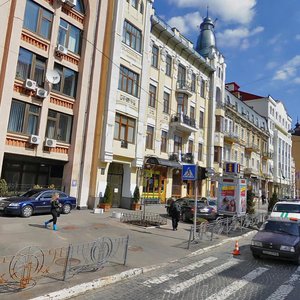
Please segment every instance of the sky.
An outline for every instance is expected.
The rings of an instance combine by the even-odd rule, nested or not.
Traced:
[[[215,26],[216,41],[218,50],[224,55],[227,67],[226,72],[226,83],[235,82],[240,86],[240,90],[262,96],[272,96],[272,98],[283,102],[289,115],[292,119],[292,129],[300,116],[300,0],[154,0],[154,6],[156,13],[172,27],[178,28],[182,34],[195,44],[199,33],[199,26],[206,15],[208,6],[209,16],[216,21]]]

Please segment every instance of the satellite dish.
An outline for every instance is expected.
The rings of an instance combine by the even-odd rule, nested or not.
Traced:
[[[46,77],[47,81],[53,84],[55,84],[59,83],[60,79],[60,77],[59,73],[55,70],[47,70],[46,75]]]

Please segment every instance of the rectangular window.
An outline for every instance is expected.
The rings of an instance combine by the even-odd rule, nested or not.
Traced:
[[[119,89],[123,91],[136,97],[138,97],[138,91],[139,79],[139,75],[136,73],[125,67],[121,65],[120,69],[119,82]]]
[[[52,89],[58,92],[71,97],[74,98],[76,97],[77,79],[77,72],[74,71],[70,69],[56,63],[55,64],[54,68],[60,75],[60,82],[56,84],[53,84]]]
[[[168,114],[169,113],[170,101],[170,94],[169,94],[166,92],[164,92],[163,101],[163,112]]]
[[[167,55],[166,58],[166,75],[170,77],[171,76],[172,66],[172,57],[169,55]]]
[[[216,163],[220,163],[221,161],[221,150],[222,148],[218,146],[215,146],[214,149],[214,162]]]
[[[183,65],[179,64],[178,69],[178,83],[180,87],[183,86],[185,86],[186,80],[186,69]]]
[[[31,104],[15,100],[12,100],[11,108],[10,113],[8,125],[8,132],[20,133],[23,134],[30,135],[34,134],[35,136],[38,132],[38,129],[40,113],[40,107],[35,105],[31,105]]]
[[[200,111],[199,124],[199,128],[202,129],[204,128],[204,112],[202,111]]]
[[[182,152],[182,137],[180,136],[174,135],[174,153],[178,153],[178,154]]]
[[[198,160],[201,161],[202,161],[202,156],[203,148],[203,144],[199,143],[198,146]]]
[[[46,130],[46,137],[52,139],[68,143],[70,143],[71,139],[72,124],[73,116],[69,115],[52,110],[49,110],[48,113],[47,125]]]
[[[80,54],[81,44],[81,37],[82,33],[80,29],[70,24],[66,21],[62,19],[60,19],[60,23],[57,43],[64,46],[65,47],[70,51],[76,54]]]
[[[194,142],[191,140],[189,140],[188,143],[188,153],[193,153]]]
[[[43,87],[44,85],[45,76],[46,64],[46,59],[23,48],[20,48],[19,53],[16,74],[16,78],[22,80],[31,79],[35,81],[36,81],[38,86]]]
[[[47,10],[43,8],[34,2],[30,0],[27,0],[26,5],[23,27],[27,29],[48,40],[50,40],[51,35],[51,31],[53,18],[53,14]]]
[[[122,140],[126,141],[130,143],[134,143],[135,135],[135,125],[136,123],[134,119],[120,114],[116,113],[115,120],[114,135],[114,139],[118,140]]]
[[[157,46],[153,45],[152,50],[152,60],[151,65],[156,68],[158,68],[158,62],[159,48]]]
[[[167,151],[167,135],[168,133],[166,131],[162,131],[161,134],[161,152],[162,152],[166,153]]]
[[[216,118],[216,123],[215,127],[216,125],[215,129],[216,127],[215,131],[218,132],[223,132],[224,130],[223,123],[224,125],[224,117],[219,115],[217,115]]]
[[[205,96],[205,80],[202,79],[201,82],[200,96],[204,98]]]
[[[191,120],[195,120],[195,109],[192,105],[190,108],[190,118]]]
[[[124,21],[123,32],[123,42],[130,47],[135,50],[139,52],[141,52],[141,43],[142,35],[141,31],[126,20]]]
[[[156,86],[155,86],[151,84],[149,86],[149,100],[148,105],[151,107],[155,108],[156,98],[156,94],[157,90]]]
[[[154,132],[154,127],[148,125],[147,127],[146,142],[146,148],[149,149],[153,149]]]
[[[192,76],[191,87],[191,91],[194,92],[196,91],[196,76],[193,72]]]

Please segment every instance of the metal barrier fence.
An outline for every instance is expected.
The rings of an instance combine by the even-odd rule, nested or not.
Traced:
[[[243,229],[253,227],[251,226],[256,226],[261,223],[267,218],[268,214],[266,213],[260,213],[258,214],[252,214],[254,215],[246,214],[243,216],[237,217],[239,216],[227,217],[218,217],[215,221],[209,222],[204,222],[199,225],[197,225],[196,230],[196,235],[194,232],[194,228],[195,227],[191,226],[188,245],[188,250],[191,242],[194,241],[208,240],[212,241],[215,236],[216,239],[218,235],[224,234],[228,235],[230,233],[238,230],[242,231]]]
[[[43,250],[35,246],[30,246],[22,249],[16,255],[12,256],[0,257],[0,293],[14,292],[19,291],[25,288],[36,286],[37,281],[48,278],[59,280],[66,280],[76,274],[84,272],[94,271],[99,269],[109,262],[114,263],[126,264],[128,247],[129,236],[116,238],[103,237],[91,242],[83,244],[72,244],[67,247],[47,250]]]
[[[137,211],[139,212],[133,212],[123,213],[120,219],[121,222],[125,223],[129,223],[137,225],[146,226],[154,226],[167,225],[167,219],[163,217],[160,216],[160,214],[142,211]]]

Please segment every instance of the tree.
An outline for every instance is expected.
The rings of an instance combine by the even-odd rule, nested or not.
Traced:
[[[274,206],[278,201],[278,197],[275,191],[272,195],[272,196],[269,201],[268,207],[268,211],[272,211],[272,210]]]
[[[247,193],[247,208],[246,212],[249,214],[254,214],[255,212],[254,194],[252,191],[253,190],[248,190]]]
[[[138,186],[136,186],[133,194],[133,203],[139,203],[140,199],[140,192]]]
[[[8,188],[7,183],[5,179],[0,179],[0,195],[2,196],[6,196],[8,193]]]
[[[107,184],[104,195],[103,199],[103,203],[111,204],[112,202],[112,196],[113,198],[112,190],[111,186],[108,184]]]

